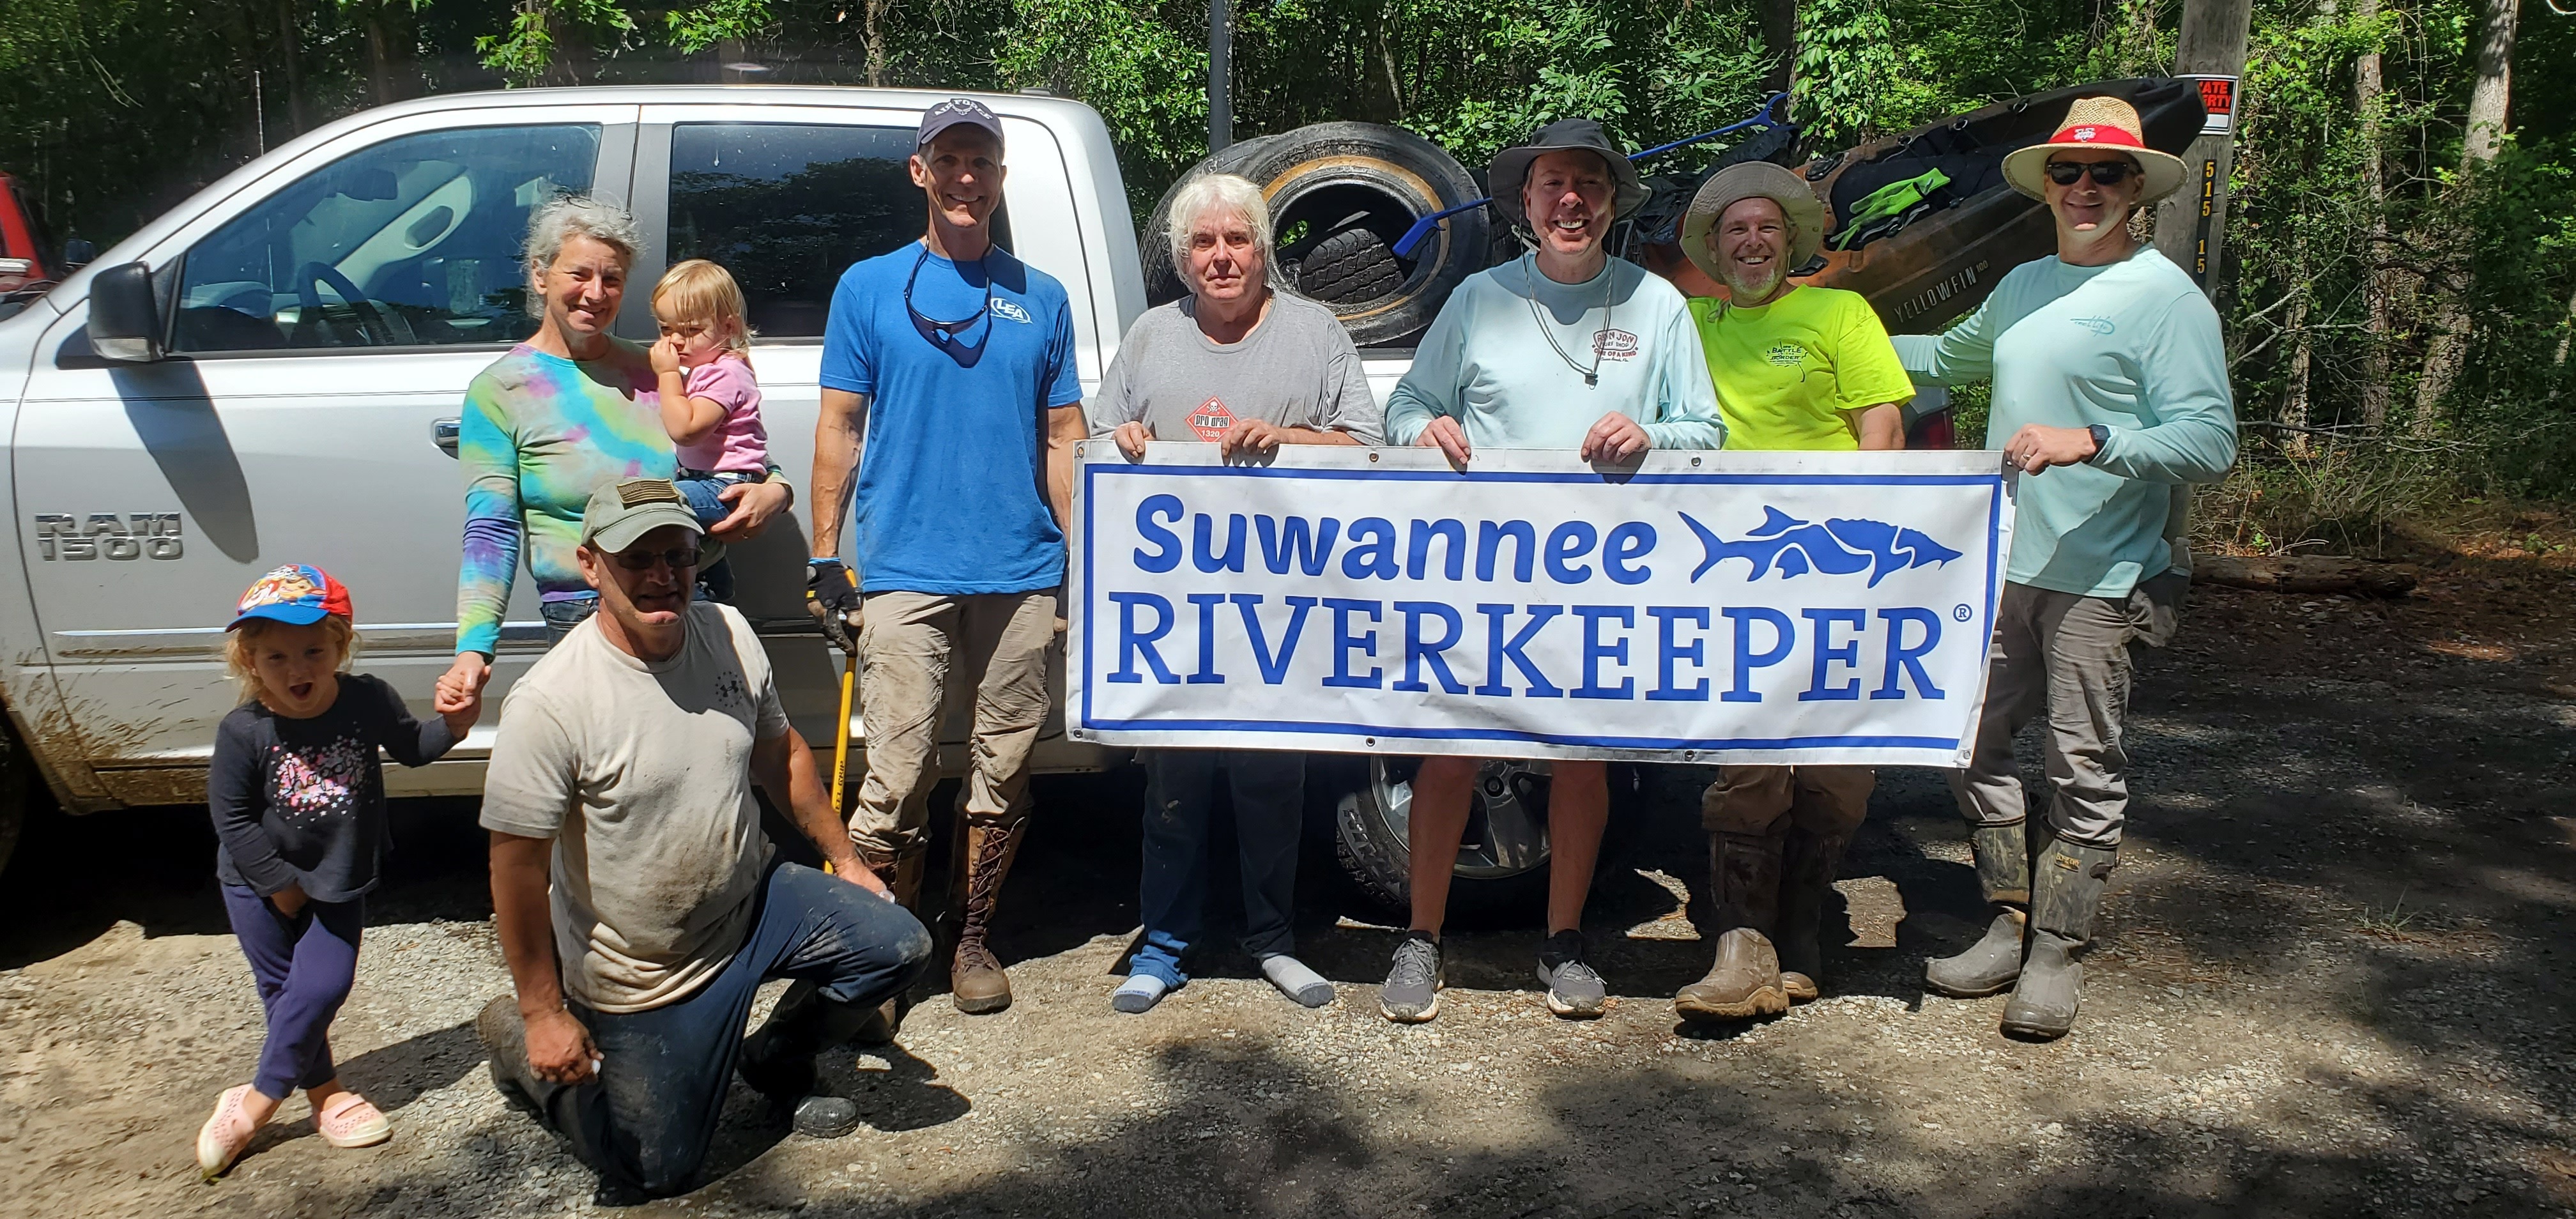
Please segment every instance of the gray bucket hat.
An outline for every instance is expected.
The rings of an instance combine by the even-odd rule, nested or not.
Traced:
[[[1826,236],[1827,221],[1823,205],[1799,174],[1770,162],[1746,162],[1726,167],[1703,184],[1690,202],[1681,226],[1679,243],[1685,256],[1709,278],[1723,284],[1717,257],[1708,248],[1707,239],[1725,210],[1748,198],[1768,198],[1778,205],[1795,229],[1786,261],[1788,270],[1795,271],[1813,259]]]
[[[1531,227],[1521,201],[1529,166],[1539,155],[1552,151],[1576,150],[1596,153],[1607,163],[1616,186],[1612,211],[1614,218],[1628,216],[1648,199],[1648,192],[1630,159],[1607,138],[1599,122],[1591,118],[1562,119],[1543,127],[1526,142],[1497,152],[1488,170],[1488,191],[1509,225],[1525,229]]]

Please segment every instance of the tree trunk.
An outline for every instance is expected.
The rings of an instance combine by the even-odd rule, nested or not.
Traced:
[[[301,45],[296,23],[296,0],[278,0],[275,9],[279,33],[278,49],[283,63],[289,130],[286,134],[290,137],[301,134],[306,128],[303,105],[303,93],[300,67]]]
[[[2292,303],[2283,325],[2295,335],[2288,370],[2288,389],[2282,408],[2282,423],[2291,428],[2306,428],[2310,423],[2310,376],[2313,353],[2313,337],[2307,326],[2310,301],[2304,289]],[[2292,456],[2303,458],[2309,455],[2310,439],[2304,431],[2283,432],[2282,445]],[[2301,241],[2295,257],[2302,277],[2306,274],[2305,242]]]
[[[2509,109],[2511,60],[2516,31],[2518,0],[2484,0],[2484,15],[2475,62],[2476,75],[2468,111],[2460,177],[2465,184],[2497,156]],[[2424,372],[2418,386],[2413,427],[2418,435],[2436,431],[2436,410],[2449,393],[2465,361],[2471,335],[2468,300],[2471,287],[2469,269],[2462,266],[2442,304],[2426,354]]]
[[[1798,0],[1757,0],[1757,15],[1766,52],[1772,57],[1771,68],[1764,78],[1762,86],[1766,94],[1793,90],[1798,16]]]
[[[891,7],[892,0],[865,0],[863,22],[866,51],[865,63],[868,84],[872,87],[882,87],[885,83],[884,77],[887,59],[886,51],[885,20]]]
[[[2375,43],[2356,60],[2354,92],[2365,151],[2361,167],[2361,183],[2369,221],[2365,249],[2367,273],[2363,286],[2364,304],[2361,403],[2362,423],[2371,430],[2385,427],[2391,391],[2389,347],[2393,272],[2385,265],[2393,254],[2386,212],[2381,100],[2384,90],[2382,56]],[[2380,13],[2380,0],[2359,0],[2357,15],[2363,23],[2375,25]]]

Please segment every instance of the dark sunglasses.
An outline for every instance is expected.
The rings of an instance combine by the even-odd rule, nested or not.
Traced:
[[[972,368],[979,362],[985,346],[992,334],[988,325],[983,340],[969,346],[960,339],[963,332],[991,316],[993,292],[989,270],[984,268],[979,259],[979,269],[984,271],[984,297],[980,308],[962,320],[944,321],[932,318],[920,311],[913,303],[913,293],[920,271],[927,261],[929,250],[925,245],[907,279],[903,294],[903,303],[917,332],[934,345],[954,358],[962,368]]]
[[[2143,172],[2129,161],[2079,162],[2050,161],[2045,167],[2048,178],[2060,186],[2073,185],[2089,173],[2095,183],[2104,186],[2117,185],[2132,175]]]
[[[618,566],[630,571],[649,571],[658,563],[665,563],[675,570],[692,569],[698,565],[701,556],[698,550],[692,548],[661,551],[633,550],[621,551],[615,557]]]

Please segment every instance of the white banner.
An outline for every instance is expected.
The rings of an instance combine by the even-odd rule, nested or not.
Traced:
[[[1133,464],[1104,439],[1081,445],[1069,579],[1068,723],[1075,738],[1113,744],[1747,763],[1963,764],[1984,687],[1987,651],[2012,528],[2012,486],[1997,453],[1652,453],[1636,471],[1599,470],[1565,453],[1481,452],[1461,475],[1436,450],[1287,446],[1266,464],[1224,464],[1211,444],[1155,444]]]

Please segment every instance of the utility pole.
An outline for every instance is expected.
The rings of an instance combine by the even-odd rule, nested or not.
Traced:
[[[2184,155],[2186,171],[2183,187],[2158,206],[2155,232],[2158,249],[2191,275],[2213,297],[2220,281],[2229,176],[2231,171],[2235,115],[2241,111],[2241,81],[2250,29],[2250,0],[2184,0],[2175,71],[2178,77],[2198,79],[2209,120]]]
[[[1209,152],[1213,154],[1232,144],[1232,121],[1230,95],[1231,53],[1230,0],[1209,0]]]

